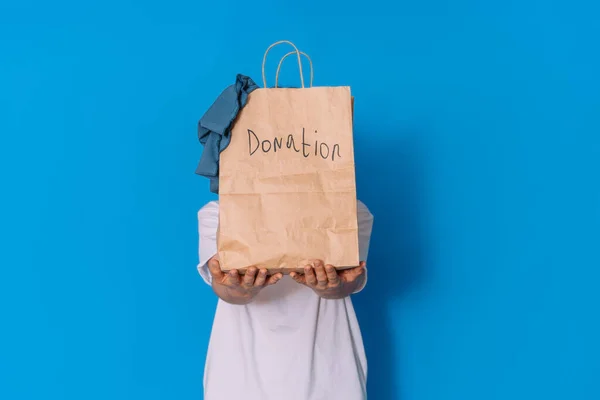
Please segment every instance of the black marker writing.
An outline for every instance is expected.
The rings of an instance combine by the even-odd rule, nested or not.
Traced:
[[[297,152],[301,151],[299,150],[295,147],[294,139],[292,134],[289,134],[287,140],[287,147],[288,149],[292,147],[293,147],[296,152]]]
[[[297,153],[301,152],[296,145],[296,141],[293,134],[288,134],[285,147],[283,145],[284,136],[275,137],[271,140],[266,139],[262,141],[257,133],[250,129],[247,129],[248,135],[248,150],[251,157],[260,149],[263,153],[276,152],[285,148],[292,149]],[[330,159],[335,162],[336,158],[341,158],[341,152],[340,145],[336,143],[332,146],[328,144],[315,139],[314,143],[314,156],[319,156],[323,159]],[[302,146],[302,155],[305,159],[312,155],[308,148],[313,145],[307,142],[305,129],[303,128],[300,142]],[[318,132],[315,129],[315,134]]]
[[[277,136],[274,140],[274,150],[276,153],[278,146],[280,150],[282,147],[282,143],[283,139],[282,138],[277,138]],[[279,139],[279,141],[277,140]]]
[[[303,127],[302,134],[302,143],[303,149],[302,149],[304,157],[307,158],[309,154],[308,155],[305,151],[305,147],[310,147],[310,144],[306,143],[305,140],[305,130]]]

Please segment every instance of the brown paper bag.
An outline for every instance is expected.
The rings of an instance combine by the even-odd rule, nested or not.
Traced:
[[[218,239],[218,253],[223,270],[238,269],[242,271],[251,265],[269,269],[271,273],[298,271],[312,259],[320,259],[341,269],[359,266],[357,210],[354,155],[352,131],[352,101],[349,87],[304,87],[300,54],[296,48],[303,89],[265,88],[256,89],[249,96],[248,102],[238,115],[231,132],[231,142],[220,156],[219,194],[220,212]]]

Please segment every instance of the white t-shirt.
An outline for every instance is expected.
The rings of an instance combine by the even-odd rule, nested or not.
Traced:
[[[350,297],[337,300],[322,299],[309,288],[297,283],[286,275],[276,284],[263,289],[249,305],[232,305],[219,299],[213,324],[206,360],[204,380],[204,399],[209,400],[366,400],[366,387],[367,365],[360,329]],[[219,208],[218,202],[210,202],[198,212],[200,245],[198,271],[207,284],[211,284],[211,277],[206,262],[217,253],[216,239]],[[361,261],[367,260],[373,217],[364,204],[358,203],[359,250]]]

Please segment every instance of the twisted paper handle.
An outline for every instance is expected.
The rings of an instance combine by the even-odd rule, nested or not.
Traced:
[[[286,43],[292,46],[296,50],[291,54],[295,53],[297,54],[301,83],[301,87],[304,88],[304,80],[300,53],[296,46],[290,41],[283,40],[274,43],[268,47],[264,54],[263,58],[262,67],[262,72],[263,84],[264,88],[267,88],[266,76],[265,71],[265,67],[267,56],[270,50],[274,47],[280,44]]]
[[[276,73],[275,86],[276,89],[278,86],[278,82],[280,70],[283,62],[287,57],[296,53],[295,51],[291,51],[284,56],[282,58],[279,62]],[[311,58],[305,53],[300,51],[300,54],[304,56],[308,59],[310,66],[310,84],[309,88],[313,86],[313,79],[314,77],[313,66]]]

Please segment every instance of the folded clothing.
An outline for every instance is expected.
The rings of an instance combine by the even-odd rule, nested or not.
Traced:
[[[202,117],[198,124],[198,137],[200,142],[204,147],[199,163],[196,169],[196,174],[206,177],[210,179],[210,191],[214,193],[218,193],[219,183],[219,162],[220,154],[228,145],[231,139],[231,127],[239,112],[247,103],[248,95],[259,86],[252,79],[246,76],[238,74],[235,83],[225,89]]]

